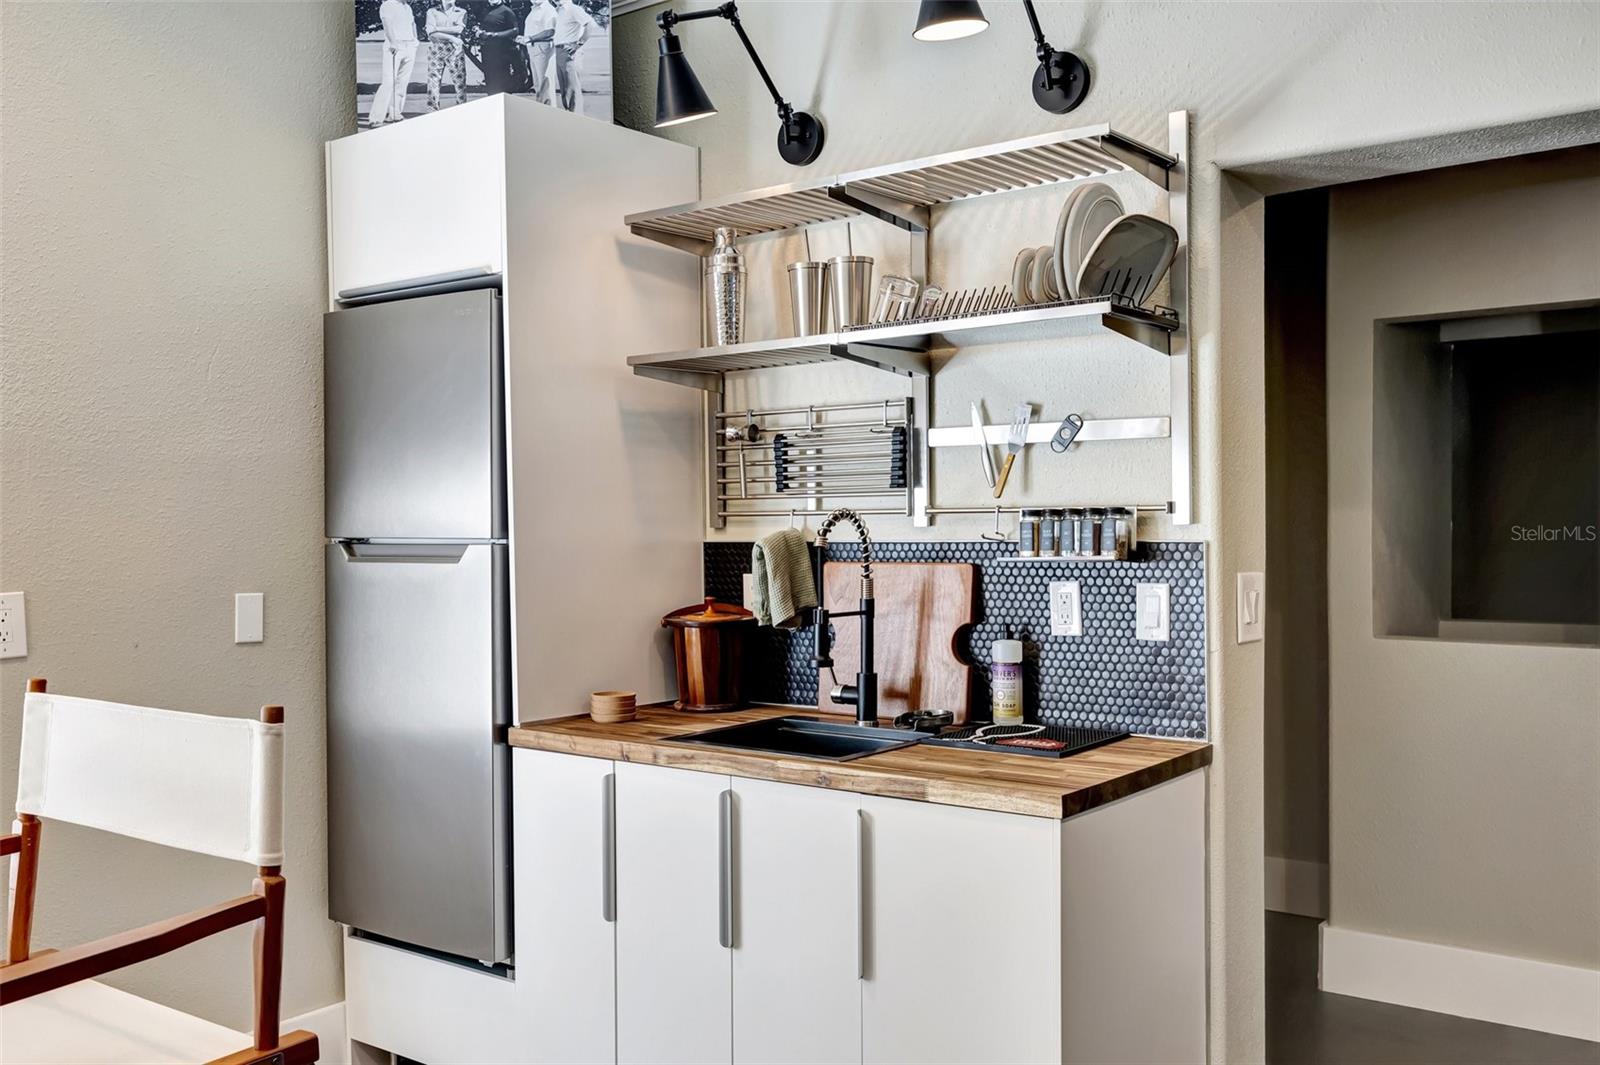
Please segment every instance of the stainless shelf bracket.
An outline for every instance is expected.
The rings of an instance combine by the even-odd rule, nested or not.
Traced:
[[[635,366],[634,373],[638,376],[646,377],[682,386],[691,387],[712,393],[721,394],[724,390],[724,381],[722,373],[702,373],[686,370],[644,366]]]
[[[830,199],[847,205],[863,213],[912,233],[927,233],[931,223],[931,213],[928,207],[909,204],[848,184],[830,186],[826,191]]]
[[[835,358],[893,373],[914,378],[931,376],[931,361],[926,350],[847,342],[830,345],[830,350]]]
[[[713,250],[712,242],[687,236],[663,232],[656,229],[635,224],[629,226],[630,232],[635,236],[653,241],[703,258],[711,254]]]

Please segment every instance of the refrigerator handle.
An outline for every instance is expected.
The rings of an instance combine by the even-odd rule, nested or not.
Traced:
[[[338,541],[344,561],[362,563],[374,562],[389,563],[434,563],[455,564],[461,561],[470,545],[465,543],[411,543],[403,544],[389,543],[379,544],[357,541]]]

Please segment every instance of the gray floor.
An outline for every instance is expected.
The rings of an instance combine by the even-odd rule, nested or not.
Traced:
[[[1267,1019],[1267,1059],[1270,1065],[1586,1065],[1600,1065],[1600,1044],[1319,991],[1317,987],[1318,937],[1317,920],[1270,912],[1266,913]]]

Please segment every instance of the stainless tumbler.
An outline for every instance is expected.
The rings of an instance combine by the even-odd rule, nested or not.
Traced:
[[[827,264],[820,261],[798,261],[787,266],[795,337],[818,335],[826,330],[826,276]]]
[[[828,261],[828,269],[832,326],[836,330],[869,323],[872,293],[871,288],[874,261],[870,256],[835,256]]]

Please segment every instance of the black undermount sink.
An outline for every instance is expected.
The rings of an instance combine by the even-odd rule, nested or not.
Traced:
[[[832,761],[846,761],[913,745],[920,741],[922,735],[896,730],[864,727],[851,723],[826,721],[811,717],[789,716],[733,725],[675,738],[676,742]]]

